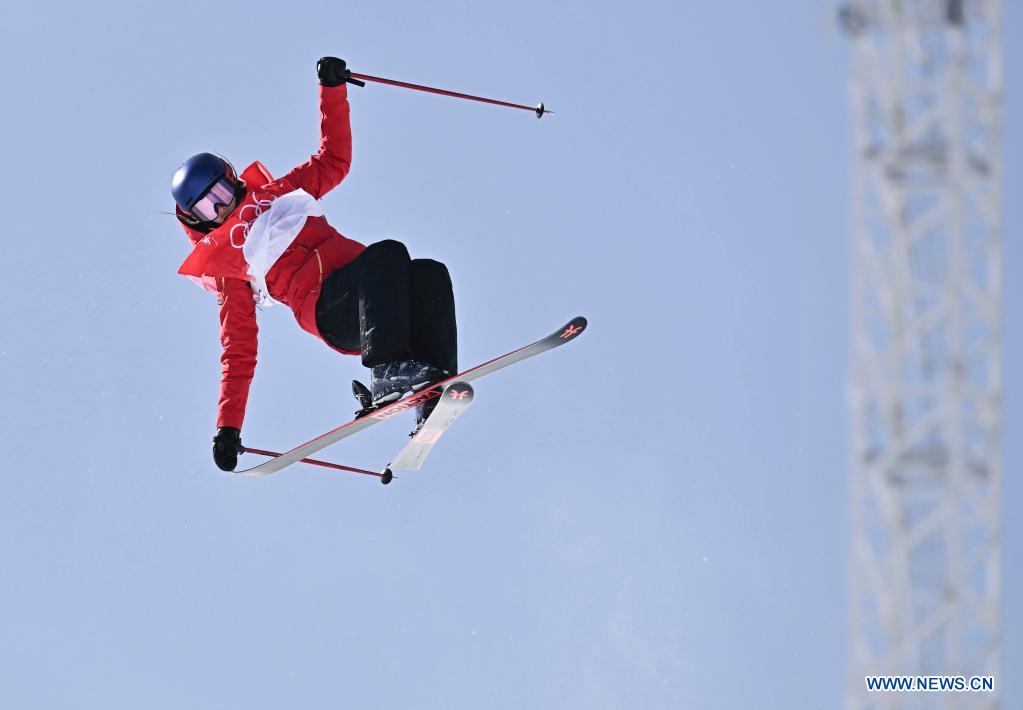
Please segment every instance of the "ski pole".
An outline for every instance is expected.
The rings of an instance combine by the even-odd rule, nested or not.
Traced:
[[[539,119],[545,114],[554,112],[546,109],[542,101],[535,107],[513,103],[442,89],[384,78],[352,72],[350,76],[354,79],[380,83],[420,91],[502,106],[532,111]]]
[[[304,458],[299,460],[301,462],[332,469],[356,473],[373,476],[380,478],[382,483],[386,484],[390,482],[393,477],[389,469],[382,473],[359,468],[346,466],[329,462],[314,459]],[[281,453],[249,447],[245,447],[245,452],[257,454],[272,457],[278,457],[282,455]]]

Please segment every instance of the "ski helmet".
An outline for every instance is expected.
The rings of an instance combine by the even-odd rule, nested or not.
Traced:
[[[202,221],[209,221],[216,218],[216,208],[218,204],[228,204],[237,194],[239,185],[234,168],[225,158],[209,153],[200,153],[187,159],[177,170],[172,179],[171,191],[176,203],[181,210]]]

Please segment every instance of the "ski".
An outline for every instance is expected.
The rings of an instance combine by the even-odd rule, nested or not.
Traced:
[[[481,364],[349,422],[257,466],[233,473],[240,476],[257,477],[275,473],[333,444],[389,418],[405,412],[419,404],[441,396],[447,386],[455,382],[469,382],[572,341],[586,329],[588,320],[579,315],[545,338]],[[384,483],[389,483],[392,477],[385,474],[380,480]]]
[[[440,438],[460,414],[466,410],[473,401],[474,393],[472,386],[462,380],[447,386],[436,406],[422,426],[411,438],[397,456],[388,466],[384,473],[391,469],[419,470],[429,453]]]

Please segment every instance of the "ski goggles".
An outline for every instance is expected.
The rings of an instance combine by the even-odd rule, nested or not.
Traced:
[[[235,196],[235,188],[233,182],[225,177],[218,180],[193,206],[190,211],[194,216],[203,221],[211,221],[217,217],[217,206],[231,204]]]

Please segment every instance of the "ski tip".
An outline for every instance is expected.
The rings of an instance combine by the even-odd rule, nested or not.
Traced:
[[[588,322],[586,318],[582,316],[577,316],[571,320],[559,331],[556,334],[559,339],[566,340],[574,339],[586,329]]]
[[[448,385],[444,390],[443,396],[449,399],[458,400],[466,404],[470,403],[474,397],[474,390],[471,385],[466,382],[461,381],[457,381]]]

